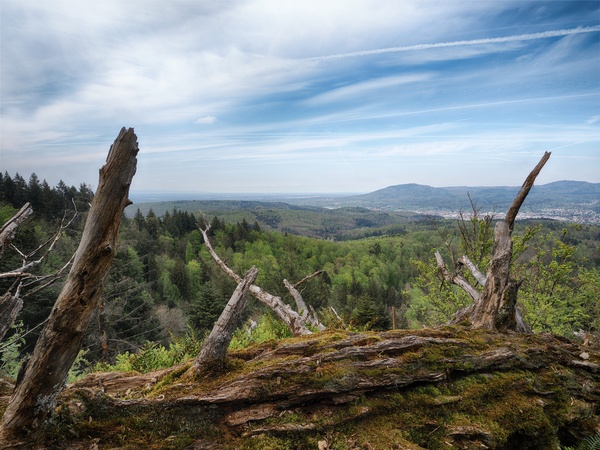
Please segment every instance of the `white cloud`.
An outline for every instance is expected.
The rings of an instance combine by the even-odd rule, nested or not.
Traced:
[[[355,83],[325,92],[305,101],[305,104],[314,105],[349,100],[357,100],[364,95],[370,95],[378,91],[388,92],[402,85],[420,82],[426,82],[432,78],[432,74],[422,73],[416,73],[416,74],[382,77]]]
[[[600,115],[594,115],[586,121],[586,124],[591,125],[598,123],[600,120]]]
[[[313,57],[308,59],[321,61],[366,56],[378,55],[388,53],[393,53],[426,50],[440,48],[457,47],[464,46],[488,44],[494,44],[552,38],[584,33],[591,33],[600,31],[600,26],[592,26],[588,27],[580,27],[569,29],[550,30],[537,33],[523,34],[500,37],[475,39],[469,40],[461,40],[448,42],[426,43],[394,47],[390,47],[342,53]]]
[[[10,171],[31,167],[57,168],[78,176],[84,172],[71,170],[70,159],[81,168],[89,159],[95,177],[100,152],[106,150],[121,126],[134,126],[140,139],[140,161],[167,161],[174,166],[182,163],[190,172],[207,160],[215,173],[226,173],[226,165],[216,169],[219,161],[263,164],[290,161],[296,165],[317,164],[316,155],[337,159],[341,150],[351,161],[410,156],[412,151],[440,155],[465,149],[474,152],[501,147],[508,153],[511,147],[543,145],[577,151],[572,142],[598,142],[591,125],[598,123],[597,104],[598,48],[597,33],[600,28],[589,19],[579,28],[572,17],[562,26],[558,17],[544,22],[557,24],[551,31],[544,30],[538,17],[507,28],[493,21],[499,12],[514,13],[508,2],[360,0],[277,2],[270,0],[223,0],[218,2],[177,0],[106,0],[89,3],[73,0],[0,0],[2,23],[0,44],[1,96],[0,164]],[[136,176],[154,180],[156,169],[148,165]],[[528,127],[535,121],[548,125],[546,129]],[[567,127],[588,122],[581,130]]]
[[[199,124],[213,124],[217,122],[218,120],[216,117],[212,116],[204,116],[194,121],[194,123]]]

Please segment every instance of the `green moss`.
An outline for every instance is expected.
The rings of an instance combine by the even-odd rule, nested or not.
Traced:
[[[47,441],[51,443],[69,442],[72,436],[100,439],[101,448],[187,448],[198,439],[219,444],[222,449],[314,449],[323,440],[332,449],[383,448],[429,449],[468,448],[558,448],[560,435],[564,444],[575,445],[577,436],[569,433],[569,427],[576,425],[579,429],[592,430],[598,425],[597,408],[597,375],[566,365],[576,353],[566,345],[555,351],[551,345],[562,345],[549,337],[507,335],[449,327],[444,329],[371,333],[327,332],[278,342],[266,342],[243,350],[230,352],[225,371],[189,378],[186,374],[187,366],[180,366],[149,391],[139,390],[134,398],[144,395],[154,401],[116,408],[113,399],[82,392],[80,397],[72,392],[56,416],[56,433]],[[190,395],[209,396],[228,388],[234,380],[244,386],[242,402],[283,400],[284,409],[265,419],[256,419],[239,426],[227,426],[225,418],[233,406],[181,406],[170,400]],[[410,335],[454,339],[444,344],[426,344],[409,352],[391,356],[387,353],[358,355],[352,348]],[[500,368],[478,368],[474,373],[468,365],[481,353],[508,347],[519,357]],[[319,356],[346,349],[348,358],[332,361]],[[432,379],[431,374],[443,374],[436,382],[414,382],[413,379]],[[289,402],[296,392],[305,392],[307,398]],[[368,387],[375,382],[386,386],[372,392]],[[76,408],[69,401],[86,403]]]
[[[210,409],[198,410],[196,407],[184,412],[184,407],[167,406],[161,403],[152,408],[144,405],[125,408],[114,408],[110,399],[101,397],[92,399],[82,397],[82,401],[85,402],[84,417],[69,414],[66,410],[55,419],[54,425],[48,429],[44,439],[49,448],[69,448],[64,446],[64,433],[68,432],[71,436],[84,436],[88,439],[100,439],[107,448],[118,446],[128,448],[167,449],[183,449],[199,437],[213,437],[217,439],[220,432],[214,423],[214,413]],[[177,417],[179,420],[164,420],[169,417]]]

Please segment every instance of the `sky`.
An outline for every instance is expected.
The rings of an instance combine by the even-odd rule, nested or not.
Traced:
[[[69,185],[98,185],[98,171],[121,127],[134,127],[139,143],[138,166],[131,190],[234,193],[365,193],[396,184],[415,183],[437,186],[520,185],[546,150],[553,155],[536,181],[540,184],[567,179],[600,183],[600,1],[399,0],[168,0],[0,0],[0,171],[29,177],[33,173],[54,187],[61,179]]]

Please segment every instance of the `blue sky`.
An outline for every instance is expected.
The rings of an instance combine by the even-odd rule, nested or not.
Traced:
[[[54,186],[57,182],[98,184],[98,171],[122,125],[135,128],[140,148],[138,167],[132,190],[147,190],[250,193],[368,192],[391,185],[415,182],[434,186],[520,185],[545,151],[552,151],[552,158],[537,180],[542,184],[563,179],[600,182],[600,1],[309,0],[297,1],[246,0],[196,1],[112,0],[85,2],[78,0],[0,0],[0,102],[0,170],[27,177],[33,172]]]

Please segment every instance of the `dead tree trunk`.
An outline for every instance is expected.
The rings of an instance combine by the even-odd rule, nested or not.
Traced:
[[[118,231],[124,208],[132,202],[128,199],[129,188],[136,169],[138,148],[136,136],[132,128],[127,130],[123,128],[109,151],[106,163],[100,170],[99,185],[90,208],[83,234],[69,275],[27,365],[21,369],[23,374],[16,386],[0,426],[0,442],[10,442],[17,446],[20,439],[26,439],[29,434],[39,428],[54,406],[58,395],[64,386],[68,372],[80,349],[84,332],[101,295],[104,282],[115,254],[118,240]]]
[[[19,311],[22,309],[23,301],[20,295],[20,282],[17,280],[0,298],[0,342],[2,340],[13,324]],[[0,228],[0,257],[5,249],[14,238],[19,225],[27,219],[33,214],[33,210],[28,202],[19,211]],[[1,274],[5,277],[13,277],[18,278],[30,276],[24,272],[10,272],[7,274]]]
[[[23,301],[20,295],[20,290],[18,285],[14,294],[11,294],[12,288],[0,297],[0,342],[1,342],[14,323],[18,314],[22,308],[23,304]]]
[[[453,275],[449,274],[440,256],[436,254],[438,265],[443,276],[447,280],[462,287],[474,300],[473,304],[457,313],[453,322],[457,323],[468,320],[474,328],[483,328],[491,330],[526,332],[531,332],[516,306],[518,289],[521,283],[511,278],[510,271],[512,256],[512,233],[515,219],[537,176],[550,157],[550,153],[546,152],[537,165],[531,172],[523,184],[508,211],[504,220],[496,224],[494,232],[494,245],[491,259],[485,280],[476,266],[465,257],[462,258],[465,264],[480,284],[483,280],[483,289],[481,293],[471,286],[459,275]]]
[[[223,366],[227,350],[242,313],[247,303],[247,293],[249,288],[256,279],[259,271],[254,267],[252,267],[238,285],[232,296],[214,326],[210,334],[203,344],[202,348],[193,365],[191,370],[197,372],[206,369],[212,370],[214,369],[218,370]]]
[[[259,285],[251,284],[248,289],[257,299],[267,306],[287,325],[294,336],[313,334],[306,326],[305,320],[295,311],[288,305],[282,301],[280,297],[273,295],[265,291]],[[210,229],[210,225],[204,216],[200,211],[200,217],[204,226],[198,226],[207,247],[213,259],[221,269],[222,271],[239,284],[243,279],[237,274],[220,258],[211,245],[208,233]]]
[[[16,280],[12,285],[0,298],[0,342],[15,322],[17,316],[22,309],[24,298],[50,285],[61,277],[74,257],[55,273],[36,277],[31,270],[42,263],[45,258],[52,252],[54,247],[61,237],[66,229],[76,217],[77,213],[68,221],[65,216],[54,236],[27,255],[13,245],[13,249],[22,257],[22,266],[8,272],[0,273],[0,279],[6,279],[10,278]],[[27,202],[19,212],[4,225],[0,231],[0,256],[9,243],[14,237],[18,226],[34,212]],[[24,284],[24,279],[29,287],[37,282],[42,285],[23,294],[21,289]]]
[[[20,210],[17,214],[16,214],[3,225],[0,229],[0,257],[4,251],[6,247],[14,237],[17,229],[19,225],[29,217],[33,212],[33,210],[28,202]]]
[[[319,320],[315,312],[311,307],[309,311],[301,293],[298,288],[301,283],[310,279],[323,273],[323,270],[319,270],[304,278],[295,284],[292,285],[287,279],[283,279],[283,284],[288,290],[296,302],[297,310],[301,317],[310,325],[315,327],[321,331],[325,330],[326,328]]]

